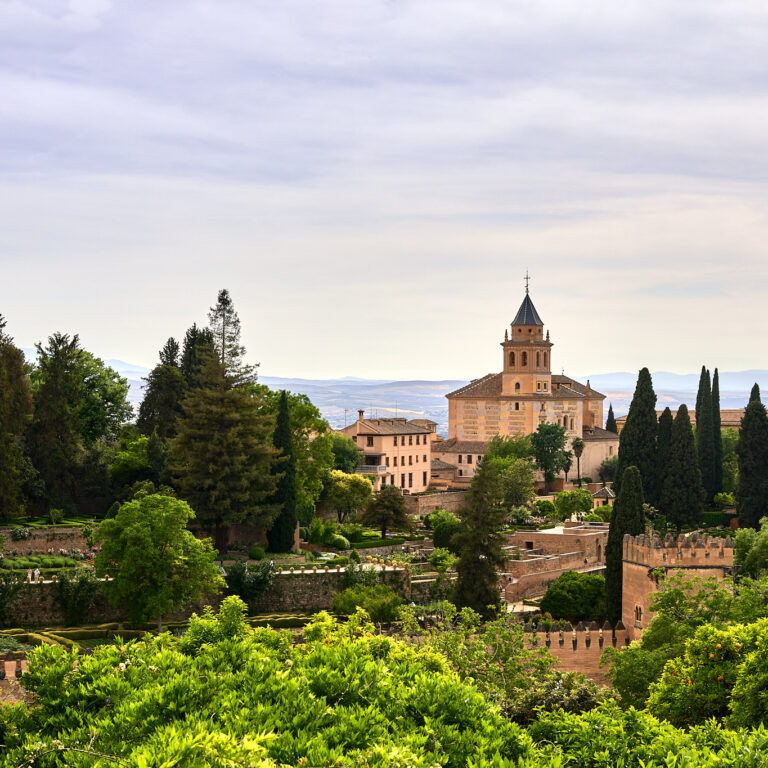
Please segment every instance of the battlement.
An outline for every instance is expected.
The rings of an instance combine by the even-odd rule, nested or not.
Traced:
[[[718,568],[729,569],[733,567],[733,544],[730,538],[709,537],[695,532],[689,535],[681,535],[677,537],[667,534],[663,540],[657,535],[641,535],[633,537],[628,534],[623,537],[623,562],[645,566],[650,569],[661,568]]]

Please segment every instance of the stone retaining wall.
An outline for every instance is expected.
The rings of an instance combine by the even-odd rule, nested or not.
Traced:
[[[58,555],[61,548],[68,552],[74,548],[79,549],[84,552],[87,550],[87,545],[80,531],[80,527],[64,527],[28,528],[29,534],[27,539],[13,540],[11,527],[1,527],[0,534],[6,540],[2,550],[6,556],[13,556],[14,550],[18,555],[47,554],[49,549],[54,549],[53,555]]]
[[[467,491],[462,490],[456,491],[449,491],[430,494],[418,495],[407,495],[404,497],[408,511],[411,515],[418,516],[423,516],[436,509],[441,508],[455,513],[466,501],[466,497]]]

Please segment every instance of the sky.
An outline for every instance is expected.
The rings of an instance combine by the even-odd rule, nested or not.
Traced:
[[[762,0],[482,0],[279,0],[0,0],[0,310],[19,346],[30,347],[54,331],[78,333],[84,346],[97,355],[152,366],[165,339],[205,320],[219,288],[229,288],[242,322],[244,344],[264,375],[315,378],[349,376],[395,379],[474,378],[500,369],[502,338],[523,297],[526,269],[534,302],[552,336],[553,368],[573,375],[626,370],[698,371],[702,363],[725,370],[768,368],[763,352],[768,326],[768,5]]]

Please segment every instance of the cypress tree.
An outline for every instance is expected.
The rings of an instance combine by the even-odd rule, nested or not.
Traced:
[[[656,404],[656,397],[652,384],[651,375],[647,368],[642,368],[639,373],[636,387],[624,428],[620,436],[616,474],[613,488],[618,492],[621,486],[622,473],[627,466],[635,466],[640,472],[646,497],[649,503],[655,504],[658,496],[656,480],[656,435],[658,426],[655,408]]]
[[[712,380],[712,425],[714,457],[714,493],[717,494],[723,492],[723,452],[721,423],[720,402],[719,373],[717,368],[715,368]]]
[[[700,471],[705,503],[711,502],[715,492],[715,469],[714,438],[712,424],[712,405],[710,375],[708,370],[702,365],[697,401],[695,442],[698,462]]]
[[[738,460],[738,481],[736,493],[737,509],[740,527],[760,528],[760,518],[768,516],[768,418],[765,407],[759,397],[759,389],[757,389],[757,398],[751,398],[742,418],[736,451]]]
[[[609,409],[606,421],[605,429],[618,435],[618,429],[616,423],[612,406],[612,404],[609,404]]]
[[[287,394],[284,389],[280,395],[275,428],[273,438],[273,444],[278,454],[277,469],[280,473],[277,480],[277,487],[271,502],[281,509],[268,535],[269,547],[271,552],[290,552],[294,546],[294,537],[297,519],[296,512],[296,465]]]
[[[260,401],[243,388],[235,387],[214,355],[209,355],[200,373],[199,386],[189,392],[182,404],[183,414],[177,425],[177,435],[171,443],[170,458],[171,471],[180,494],[194,509],[198,518],[215,533],[215,546],[221,552],[226,550],[229,526],[240,523],[252,523],[267,530],[276,516],[278,508],[270,502],[276,488],[275,478],[271,472],[276,453],[272,444],[273,423]]]
[[[606,574],[607,618],[614,624],[621,618],[622,612],[623,561],[623,541],[626,534],[634,536],[643,533],[645,529],[645,522],[643,510],[644,497],[641,474],[636,466],[629,466],[624,470],[622,486],[614,504],[611,516],[608,539],[605,552]]]
[[[662,488],[668,462],[672,436],[673,417],[670,409],[668,406],[662,413],[658,421],[657,444],[657,471],[656,475],[658,483]]]
[[[750,394],[749,403],[756,402],[761,402],[761,395],[759,385],[755,383],[752,389]]]
[[[683,525],[694,524],[699,520],[702,508],[703,490],[694,437],[687,406],[683,403],[679,408],[672,427],[667,469],[663,481],[660,507],[670,523],[674,524],[679,532]]]

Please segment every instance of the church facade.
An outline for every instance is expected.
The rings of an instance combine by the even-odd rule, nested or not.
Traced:
[[[597,480],[597,469],[602,461],[618,452],[618,435],[603,429],[603,410],[605,395],[592,389],[588,380],[585,385],[565,375],[552,375],[552,342],[527,290],[524,299],[501,344],[502,356],[502,372],[486,375],[447,395],[449,406],[449,440],[433,445],[433,454],[441,460],[451,463],[454,454],[461,455],[461,445],[471,445],[477,454],[496,435],[508,436],[525,435],[535,432],[541,423],[557,423],[565,428],[569,445],[574,438],[582,437],[586,443],[581,459],[581,474]],[[575,459],[571,473],[575,478]]]

